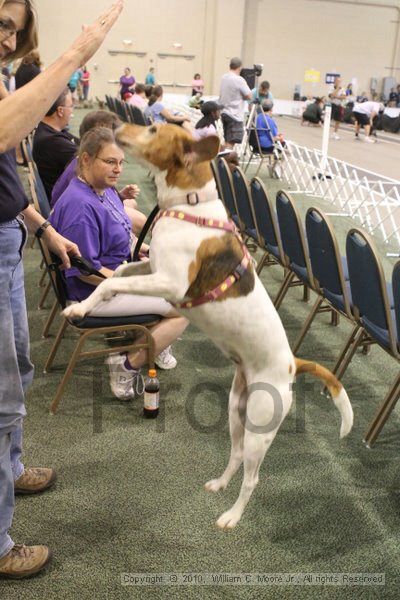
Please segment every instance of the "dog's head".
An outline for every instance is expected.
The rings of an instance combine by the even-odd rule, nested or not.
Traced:
[[[181,126],[163,124],[146,127],[135,125],[125,124],[116,131],[117,142],[130,154],[145,164],[155,173],[164,173],[167,186],[184,189],[200,189],[213,178],[209,163],[218,153],[220,142],[218,136],[210,136],[196,142]]]

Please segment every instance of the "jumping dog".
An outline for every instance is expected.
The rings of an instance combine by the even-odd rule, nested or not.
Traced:
[[[188,132],[176,125],[154,125],[147,127],[126,124],[116,131],[116,141],[155,175],[160,211],[152,233],[149,261],[119,266],[112,277],[101,283],[88,299],[65,309],[64,314],[70,319],[82,317],[100,303],[119,293],[129,293],[164,297],[211,339],[221,351],[235,363],[236,369],[229,397],[229,422],[231,441],[231,452],[228,464],[221,476],[206,483],[205,489],[213,493],[224,489],[243,462],[244,474],[239,496],[233,506],[218,518],[217,527],[230,530],[238,523],[258,481],[260,465],[292,403],[292,386],[295,376],[308,371],[325,383],[341,416],[340,438],[350,433],[353,421],[353,411],[346,392],[341,384],[330,371],[315,362],[303,361],[293,356],[282,323],[266,290],[257,275],[246,248],[227,216],[224,206],[218,197],[210,165],[219,148],[219,139],[214,135],[195,142]]]

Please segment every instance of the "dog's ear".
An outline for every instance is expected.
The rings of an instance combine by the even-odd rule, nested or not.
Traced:
[[[218,136],[212,135],[213,136],[208,136],[198,141],[193,141],[190,145],[188,144],[185,148],[185,152],[184,163],[186,167],[190,168],[191,165],[206,161],[211,161],[218,153],[220,145],[220,140]]]

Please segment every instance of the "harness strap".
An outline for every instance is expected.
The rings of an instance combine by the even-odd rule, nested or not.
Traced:
[[[204,227],[213,228],[226,231],[232,233],[237,234],[237,229],[235,224],[231,221],[224,221],[220,220],[201,217],[197,217],[189,214],[182,211],[178,211],[170,209],[166,209],[159,212],[154,221],[152,227],[154,227],[158,220],[163,217],[168,217],[186,221],[199,226]]]
[[[232,221],[225,221],[201,217],[197,217],[180,211],[170,210],[161,210],[158,214],[153,223],[153,227],[160,218],[165,217],[175,218],[179,220],[183,220],[202,227],[212,228],[226,231],[235,235],[240,241],[244,256],[233,272],[218,286],[197,298],[187,301],[171,303],[175,308],[192,308],[206,303],[215,301],[220,297],[237,281],[244,275],[251,261],[251,258],[247,249],[241,238],[236,226]]]

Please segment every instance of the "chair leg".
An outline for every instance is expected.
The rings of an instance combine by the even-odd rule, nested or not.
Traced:
[[[57,412],[58,406],[64,391],[66,385],[70,377],[78,359],[80,354],[81,349],[84,344],[86,337],[84,334],[79,339],[70,360],[67,368],[61,380],[57,389],[56,394],[50,406],[50,411],[53,415]]]
[[[331,314],[331,325],[336,326],[338,326],[340,322],[340,316],[338,312],[336,310],[332,309]]]
[[[253,153],[251,153],[250,157],[244,169],[244,172],[246,172],[248,168],[253,157]]]
[[[342,378],[356,351],[362,342],[363,337],[366,335],[362,327],[357,333],[354,339],[353,344],[350,348],[349,352],[341,364],[338,368],[336,372],[334,370],[334,373],[339,380]]]
[[[41,275],[38,285],[39,288],[44,287],[46,278],[47,278],[47,273],[46,269],[44,269]],[[41,270],[43,267],[44,266],[40,266]]]
[[[274,301],[274,305],[277,311],[279,309],[284,298],[294,277],[295,277],[295,273],[289,270],[284,279],[280,289]]]
[[[334,366],[331,370],[333,374],[336,374],[349,349],[353,343],[355,337],[357,333],[361,328],[357,323],[353,328],[344,345],[338,357]]]
[[[257,176],[260,170],[263,163],[264,163],[264,159],[262,158],[260,158],[260,161],[258,167],[256,171],[255,176]]]
[[[256,273],[259,275],[261,271],[265,265],[268,261],[269,255],[270,254],[266,251],[262,257],[257,265],[256,269]]]
[[[49,281],[46,286],[42,292],[38,305],[38,310],[44,309],[43,308],[43,307],[49,292],[52,286],[51,282]]]
[[[59,346],[64,336],[65,331],[68,326],[68,321],[64,318],[59,329],[58,333],[52,348],[45,364],[43,373],[47,373],[51,369],[53,362]]]
[[[311,310],[301,331],[294,345],[292,350],[294,355],[296,354],[301,345],[303,340],[309,329],[323,301],[323,297],[318,297]]]
[[[400,396],[400,373],[391,388],[387,394],[383,402],[379,408],[366,433],[363,440],[369,448],[373,445],[394,408]]]
[[[50,328],[58,311],[59,305],[57,298],[54,302],[53,306],[49,315],[46,321],[46,323],[43,330],[42,337],[43,338],[47,338],[49,334]]]
[[[303,301],[305,302],[309,302],[310,298],[310,290],[307,284],[304,284],[303,289]]]

